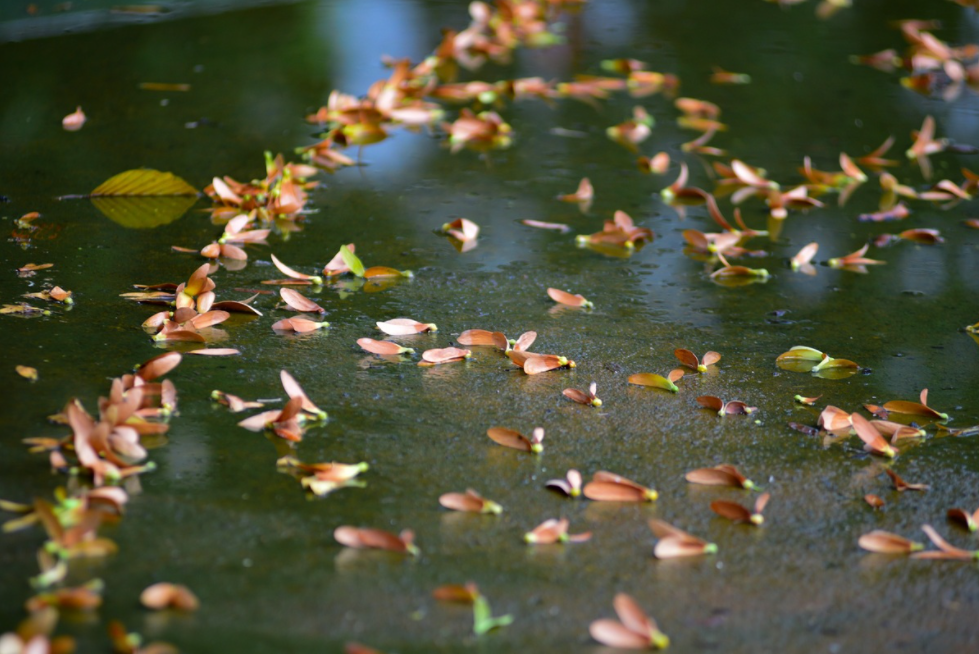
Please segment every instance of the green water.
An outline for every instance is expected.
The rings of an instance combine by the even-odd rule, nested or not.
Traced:
[[[102,529],[121,549],[107,560],[72,563],[68,582],[105,579],[105,603],[93,617],[64,616],[58,630],[78,637],[81,651],[106,651],[109,619],[189,652],[339,651],[351,639],[391,652],[602,651],[587,635],[589,621],[610,615],[615,592],[630,592],[657,620],[677,652],[943,652],[978,648],[976,565],[886,558],[857,549],[858,536],[879,527],[924,541],[918,526],[930,522],[958,546],[976,548],[975,539],[945,522],[946,508],[979,506],[979,454],[973,438],[933,438],[904,448],[892,468],[908,480],[932,485],[929,493],[898,493],[854,439],[831,448],[786,426],[788,420],[814,424],[818,411],[792,403],[796,392],[853,411],[862,403],[915,398],[922,387],[955,428],[979,423],[979,348],[960,328],[979,320],[979,233],[960,224],[976,210],[973,201],[945,210],[920,201],[902,224],[858,223],[856,215],[876,209],[879,193],[873,178],[844,206],[791,214],[777,239],[751,242],[770,256],[745,261],[773,272],[767,283],[731,288],[712,283],[703,265],[683,255],[683,229],[715,229],[701,206],[681,220],[657,192],[673,178],[642,176],[628,153],[603,133],[641,103],[658,121],[642,152],[678,151],[695,134],[678,129],[670,100],[618,95],[596,109],[576,101],[518,103],[501,111],[517,136],[507,152],[451,154],[431,135],[403,132],[364,151],[365,166],[322,176],[302,231],[250,248],[247,267],[213,274],[219,299],[242,299],[263,280],[278,277],[268,254],[311,273],[352,240],[367,264],[412,269],[416,278],[379,293],[310,291],[327,310],[330,330],[301,336],[275,336],[269,325],[286,315],[269,295],[255,301],[264,317],[223,323],[220,347],[238,347],[241,357],[187,358],[170,376],[180,392],[180,413],[120,524]],[[197,205],[179,220],[153,229],[126,229],[85,201],[56,201],[56,196],[87,192],[118,171],[143,166],[172,171],[200,189],[216,174],[249,179],[263,174],[262,151],[284,152],[312,142],[313,129],[302,120],[336,88],[358,94],[385,74],[380,55],[423,57],[436,45],[441,26],[466,26],[463,3],[323,0],[245,9],[0,44],[4,83],[0,112],[0,213],[6,233],[0,291],[6,304],[50,281],[75,292],[76,307],[32,320],[0,315],[4,339],[0,498],[27,502],[63,483],[20,439],[66,433],[44,419],[76,396],[92,411],[114,377],[161,351],[139,326],[154,310],[118,298],[135,283],[182,282],[201,262],[169,246],[201,247],[221,234]],[[634,57],[682,78],[681,94],[719,103],[729,130],[713,142],[786,184],[796,182],[804,154],[831,170],[840,151],[862,156],[893,133],[898,159],[926,114],[936,116],[939,135],[979,144],[976,95],[968,90],[952,104],[911,93],[890,74],[849,64],[848,56],[904,45],[886,20],[941,17],[939,36],[956,45],[978,41],[975,14],[950,3],[868,2],[819,22],[810,2],[786,11],[764,2],[593,2],[566,23],[567,46],[517,53],[513,66],[487,66],[475,76],[488,79],[534,75],[565,80],[611,57]],[[239,418],[207,400],[215,387],[250,399],[284,397],[277,376],[285,367],[330,415],[330,423],[310,430],[296,452],[305,461],[370,462],[367,486],[308,501],[296,480],[275,470],[285,445],[236,427]],[[480,347],[468,363],[429,368],[386,362],[359,351],[356,338],[379,337],[373,322],[403,316],[439,324],[438,334],[399,339],[417,349],[448,346],[466,328],[540,333],[534,349],[574,358],[577,368],[527,378],[496,352]],[[819,260],[847,254],[875,235],[914,227],[938,227],[947,241],[937,247],[904,243],[869,254],[888,262],[862,275],[820,267],[813,278],[789,271],[785,261],[812,239],[820,242]],[[688,485],[686,470],[730,462],[773,493],[763,529],[728,524],[706,508],[713,498],[749,500],[748,493]],[[658,488],[659,502],[638,507],[565,500],[542,489],[569,468],[613,471]],[[18,624],[43,536],[37,528],[0,538],[0,632]],[[656,232],[656,240],[624,260],[575,247],[573,234],[596,232],[617,208]],[[343,550],[331,537],[339,524],[415,530],[421,557]],[[677,346],[724,355],[712,374],[682,380],[677,396],[626,384],[632,372],[669,372]],[[473,580],[497,612],[516,616],[512,626],[475,639],[468,608],[435,603],[432,588]],[[836,381],[778,370],[775,356],[800,343],[858,362],[867,373]],[[656,561],[646,520],[657,516],[718,544],[718,554],[690,561]],[[202,598],[196,614],[151,614],[138,607],[138,592],[158,579],[186,583]],[[580,545],[527,547],[521,535],[547,518],[562,516],[594,538]],[[500,517],[451,514],[438,507],[438,495],[472,486],[505,507]],[[541,458],[497,447],[484,434],[490,426],[547,430]],[[461,254],[433,230],[462,215],[482,226],[478,248]],[[758,413],[721,419],[697,406],[701,393],[748,401]],[[546,287],[570,288],[595,302],[594,311],[552,311]],[[552,199],[588,175],[597,190],[589,214]],[[598,410],[571,404],[559,391],[595,381],[605,405]],[[975,155],[934,156],[937,178],[959,179],[958,167],[979,168]],[[749,86],[713,86],[707,80],[712,64],[753,75]],[[41,211],[40,228],[26,244],[12,222],[28,211]],[[64,133],[58,121],[80,103],[90,119],[81,132]],[[767,210],[755,199],[742,206],[748,225],[763,228]],[[571,234],[532,230],[521,219],[568,222]],[[188,83],[186,93],[140,91],[139,82]],[[713,188],[700,159],[688,156],[693,185]],[[925,184],[914,165],[902,161],[896,177],[918,188]],[[29,280],[11,270],[28,262],[56,264]],[[33,385],[14,374],[15,364],[35,366],[41,378]],[[888,504],[875,514],[861,498],[878,493]]]

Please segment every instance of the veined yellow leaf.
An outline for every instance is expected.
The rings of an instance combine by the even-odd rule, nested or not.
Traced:
[[[151,169],[133,169],[114,176],[104,182],[92,191],[91,195],[100,197],[111,196],[151,196],[174,195],[197,195],[199,192],[182,179],[168,172],[163,172]]]

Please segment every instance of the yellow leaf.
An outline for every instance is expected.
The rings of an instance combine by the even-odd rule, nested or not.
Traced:
[[[23,377],[31,381],[36,381],[38,378],[38,372],[35,368],[21,365],[16,365],[16,372]]]
[[[151,169],[134,169],[116,175],[107,180],[92,191],[91,196],[150,196],[173,195],[197,195],[199,192],[182,179],[168,172],[162,172]]]

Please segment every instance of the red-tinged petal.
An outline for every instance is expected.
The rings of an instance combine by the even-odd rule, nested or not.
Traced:
[[[639,373],[631,375],[628,379],[628,383],[643,386],[649,386],[673,392],[678,392],[678,387],[669,379],[665,378],[660,375],[652,373]]]
[[[479,235],[480,229],[478,225],[472,221],[465,218],[459,218],[451,222],[447,223],[442,226],[442,231],[448,233],[459,241],[467,242],[468,241],[475,241]]]
[[[752,512],[741,505],[732,501],[720,500],[716,500],[710,503],[710,509],[715,513],[723,517],[736,522],[742,522],[751,523]]]
[[[922,404],[908,401],[891,401],[884,404],[883,408],[890,412],[911,415],[917,415],[942,420],[946,420],[948,416]]]
[[[240,354],[239,350],[232,348],[206,348],[202,349],[188,351],[187,354],[206,356],[231,356]]]
[[[958,524],[971,532],[975,532],[979,527],[976,520],[976,516],[962,509],[956,508],[947,510],[947,519]]]
[[[471,346],[475,345],[482,346],[499,346],[499,335],[503,333],[477,329],[471,329],[463,332],[457,337],[457,342],[462,345]],[[505,335],[503,340],[505,341]]]
[[[591,623],[589,630],[591,637],[598,642],[613,648],[630,649],[648,649],[650,645],[650,637],[633,632],[617,621],[609,619],[600,619]]]
[[[662,520],[656,519],[651,519],[648,523],[649,527],[658,538],[696,538],[688,533]]]
[[[536,527],[530,532],[524,535],[524,540],[529,543],[536,544],[552,544],[561,540],[567,536],[568,519],[549,519]]]
[[[605,645],[622,649],[648,649],[650,645],[649,637],[629,630],[621,623],[614,620],[604,619],[596,620],[589,625],[588,630],[592,638]]]
[[[379,650],[377,650],[356,642],[347,642],[344,647],[344,654],[385,654]]]
[[[317,313],[326,313],[325,309],[313,301],[307,298],[295,290],[288,288],[280,288],[280,295],[285,302],[291,309],[302,312]]]
[[[272,330],[280,332],[285,332],[306,333],[330,326],[328,322],[316,322],[308,319],[297,317],[288,318],[278,321],[272,325]]]
[[[856,412],[850,415],[852,425],[858,436],[865,444],[868,451],[892,458],[896,455],[896,451],[864,417]]]
[[[176,352],[167,352],[167,353],[153,357],[137,367],[136,373],[139,378],[146,382],[154,380],[166,374],[175,368],[181,361],[182,357],[180,353]]]
[[[523,365],[524,372],[528,375],[533,375],[538,374],[566,366],[573,367],[573,362],[562,356],[552,355],[528,354]]]
[[[703,468],[690,471],[685,475],[685,479],[691,483],[706,485],[727,486],[739,488],[743,488],[743,478],[726,469],[712,468]]]
[[[422,357],[423,361],[433,364],[439,364],[460,361],[467,359],[471,357],[471,351],[467,349],[448,347],[450,348],[431,349],[423,352]]]
[[[565,233],[569,232],[572,229],[567,224],[546,222],[528,219],[520,221],[525,225],[536,228],[541,229],[556,230]]]
[[[641,634],[648,634],[656,629],[656,625],[645,613],[632,597],[624,593],[617,593],[613,601],[613,606],[616,613],[624,626],[631,631]]]
[[[666,559],[681,558],[699,556],[710,552],[709,544],[704,542],[699,539],[690,539],[675,537],[667,537],[659,539],[654,548],[654,556],[659,559]]]
[[[817,425],[828,431],[834,432],[845,429],[848,430],[852,427],[852,420],[850,414],[832,405],[827,405],[818,418]]]
[[[202,329],[219,324],[230,318],[230,314],[226,312],[217,310],[212,310],[196,316],[189,320],[190,324],[197,329]]]
[[[723,411],[725,407],[725,403],[719,398],[715,396],[700,396],[695,399],[701,406],[715,411],[719,413]]]
[[[927,524],[922,526],[922,529],[936,547],[937,547],[950,558],[954,558],[958,559],[967,560],[974,558],[974,553],[954,546],[947,542],[944,538],[940,536],[934,528]]]
[[[247,260],[247,254],[243,249],[231,244],[220,244],[220,256],[227,259],[242,261]]]
[[[258,296],[257,294],[244,301],[239,301],[227,300],[214,303],[210,309],[222,310],[231,313],[244,313],[262,317],[262,313],[253,307],[248,303]]]
[[[560,304],[575,307],[591,307],[592,303],[579,294],[574,295],[562,290],[554,288],[548,288],[547,293],[551,299]]]
[[[885,504],[884,500],[878,496],[874,494],[868,494],[864,496],[864,501],[870,506],[875,509],[881,509]]]
[[[707,351],[703,356],[701,361],[702,365],[707,366],[712,365],[716,363],[721,359],[721,355],[715,351]]]
[[[377,322],[376,326],[385,333],[396,336],[401,335],[409,335],[431,331],[437,331],[437,326],[433,323],[422,323],[411,319],[403,318],[399,318],[383,322]]]
[[[443,585],[437,588],[432,592],[433,598],[439,601],[444,601],[457,602],[467,604],[472,604],[479,595],[479,591],[475,584],[471,582],[464,585],[456,584]]]
[[[758,407],[752,407],[741,401],[731,401],[724,404],[723,413],[730,415],[746,415],[755,411]]]
[[[315,415],[322,419],[326,417],[326,412],[322,411],[316,404],[311,401],[301,386],[289,372],[285,370],[280,370],[280,380],[285,391],[291,399],[287,407],[291,405],[293,400],[300,400],[300,405],[302,410]],[[285,415],[285,408],[283,412]]]
[[[586,177],[581,179],[575,193],[559,196],[559,199],[566,201],[579,202],[588,201],[594,198],[594,189],[589,179]]]
[[[895,472],[888,468],[884,472],[890,477],[896,491],[903,492],[909,490],[913,490],[924,491],[930,487],[925,484],[908,483],[904,480]]]
[[[674,383],[682,378],[687,373],[681,368],[678,368],[671,370],[667,377],[669,381]]]
[[[701,363],[694,353],[689,350],[683,349],[676,349],[674,352],[675,357],[684,365],[696,371]]]
[[[466,493],[449,493],[441,495],[438,502],[444,507],[451,510],[457,511],[478,513],[482,511],[485,503],[484,499],[476,493],[470,490]]]
[[[205,342],[205,338],[200,334],[194,331],[184,330],[173,330],[175,331],[162,332],[154,336],[154,340],[162,341],[185,342]]]
[[[569,388],[563,390],[562,394],[573,401],[581,404],[590,405],[591,403],[591,399],[589,395],[577,389]]]
[[[523,332],[513,345],[513,349],[519,352],[526,352],[531,346],[537,338],[537,332],[533,331]]]
[[[858,545],[863,549],[872,552],[886,554],[909,554],[914,551],[922,549],[921,544],[893,533],[881,530],[875,530],[861,536],[858,541]]]
[[[495,442],[503,446],[528,452],[532,452],[532,444],[530,439],[516,431],[505,428],[494,427],[487,430],[487,436]]]
[[[320,283],[322,280],[318,277],[305,274],[293,269],[282,262],[272,253],[271,259],[276,268],[288,277],[299,280],[310,281],[314,283]]]
[[[76,111],[65,116],[62,120],[63,129],[67,131],[76,131],[80,130],[88,118],[79,106]]]
[[[380,341],[368,338],[362,338],[357,340],[357,344],[366,351],[374,354],[383,355],[397,355],[406,352],[411,353],[415,352],[410,348],[406,348],[390,341]]]
[[[586,484],[582,492],[585,497],[594,501],[625,502],[642,502],[655,500],[656,491],[649,489],[607,481],[593,481]]]
[[[165,582],[161,582],[148,587],[140,594],[140,601],[145,607],[157,610],[168,608],[174,608],[186,611],[193,611],[199,608],[199,600],[186,586],[173,584]]]
[[[277,419],[281,412],[280,410],[270,410],[249,417],[239,422],[238,426],[242,427],[251,431],[264,431],[271,422]]]

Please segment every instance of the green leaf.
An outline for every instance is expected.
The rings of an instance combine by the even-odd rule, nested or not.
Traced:
[[[111,196],[161,196],[198,195],[198,191],[182,179],[168,172],[163,172],[151,169],[133,169],[114,176],[107,180],[92,191],[91,195],[100,197]]]
[[[679,391],[678,387],[670,380],[660,375],[652,373],[638,373],[630,376],[627,381],[631,384],[655,387],[675,393]]]
[[[363,277],[365,272],[365,267],[361,260],[354,253],[349,250],[346,245],[342,245],[339,252],[344,262],[357,277]]]
[[[507,615],[496,617],[492,617],[490,605],[484,596],[480,594],[475,597],[473,601],[473,611],[474,621],[473,628],[474,634],[478,636],[486,633],[496,628],[507,626],[513,622],[513,615]]]

